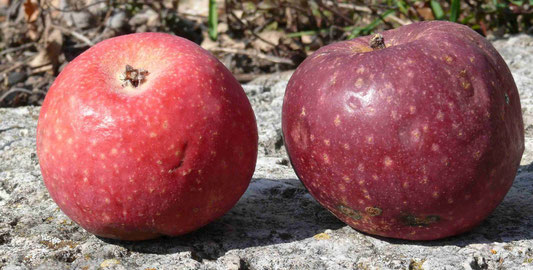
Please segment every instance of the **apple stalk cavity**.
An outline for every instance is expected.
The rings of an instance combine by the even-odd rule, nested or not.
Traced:
[[[130,85],[133,87],[138,87],[140,84],[145,82],[146,78],[149,73],[147,70],[141,69],[136,69],[129,65],[126,65],[125,70],[125,71],[122,76],[121,81],[123,81],[123,86],[127,86]]]

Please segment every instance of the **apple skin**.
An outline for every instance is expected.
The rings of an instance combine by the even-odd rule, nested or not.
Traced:
[[[37,132],[37,151],[44,182],[54,200],[65,214],[88,231],[99,236],[125,240],[140,240],[154,238],[162,235],[173,236],[184,234],[203,226],[226,213],[237,202],[248,186],[255,168],[258,138],[254,113],[242,88],[233,76],[214,56],[188,40],[164,33],[139,33],[111,38],[94,46],[69,63],[53,83],[44,101],[39,118]],[[137,88],[123,82],[126,64],[149,72],[145,80]]]
[[[351,227],[370,234],[388,237],[415,240],[430,240],[455,235],[471,229],[489,215],[502,200],[512,184],[524,150],[524,129],[518,92],[510,71],[501,57],[488,41],[467,27],[449,22],[432,21],[413,24],[382,33],[387,48],[374,50],[369,47],[370,36],[328,45],[318,50],[301,64],[290,79],[284,98],[282,117],[282,127],[286,148],[297,175],[316,200]]]

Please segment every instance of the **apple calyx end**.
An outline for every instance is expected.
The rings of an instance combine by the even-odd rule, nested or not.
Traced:
[[[369,44],[369,45],[374,51],[386,48],[384,40],[384,38],[380,33],[376,34],[370,39]]]
[[[126,64],[125,68],[125,72],[122,74],[121,79],[123,82],[123,87],[130,85],[135,88],[137,87],[146,81],[146,78],[149,73],[147,70],[134,68],[128,64]]]

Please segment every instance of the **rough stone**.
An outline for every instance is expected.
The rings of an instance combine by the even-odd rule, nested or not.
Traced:
[[[90,27],[92,22],[94,18],[93,14],[87,11],[81,11],[79,12],[68,12],[63,14],[62,16],[63,20],[68,26],[73,27],[84,29]]]
[[[122,28],[126,25],[127,21],[127,16],[125,12],[121,11],[117,12],[114,13],[114,14],[110,16],[106,22],[106,26],[112,29],[116,29],[117,30]]]
[[[250,187],[235,207],[223,217],[199,230],[184,236],[139,242],[126,242],[99,238],[86,232],[66,217],[50,198],[43,184],[35,151],[35,133],[39,107],[27,107],[12,109],[0,109],[0,268],[5,269],[533,269],[533,75],[533,37],[522,35],[494,42],[511,68],[520,92],[526,125],[526,151],[513,186],[501,205],[481,224],[470,232],[442,240],[427,242],[413,242],[375,237],[361,233],[343,224],[321,206],[309,195],[288,164],[281,138],[280,116],[284,90],[290,73],[261,78],[243,86],[255,109],[260,132],[260,151],[256,171]]]

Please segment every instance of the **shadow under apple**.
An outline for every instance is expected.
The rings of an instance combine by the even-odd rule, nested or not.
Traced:
[[[315,201],[298,179],[253,179],[249,188],[234,208],[221,218],[196,231],[186,235],[172,238],[167,237],[141,242],[130,242],[102,239],[105,242],[122,246],[131,251],[143,253],[168,254],[189,251],[194,259],[200,261],[204,259],[215,260],[230,250],[294,242],[311,237],[328,229],[343,238],[358,234],[366,235],[370,241],[383,241],[392,244],[401,244],[427,246],[453,246],[464,247],[470,245],[496,242],[507,243],[514,241],[533,239],[533,179],[533,162],[532,165],[520,167],[512,187],[504,200],[489,217],[471,231],[455,236],[433,241],[410,241],[372,236],[348,227]]]
[[[105,242],[122,246],[131,251],[143,253],[168,254],[190,251],[192,258],[198,260],[207,259],[212,260],[224,255],[229,250],[294,242],[311,237],[328,229],[335,230],[345,226],[345,225],[313,199],[298,179],[253,179],[248,189],[238,203],[226,215],[196,231],[179,237],[167,237],[139,242],[122,241],[100,238]]]

